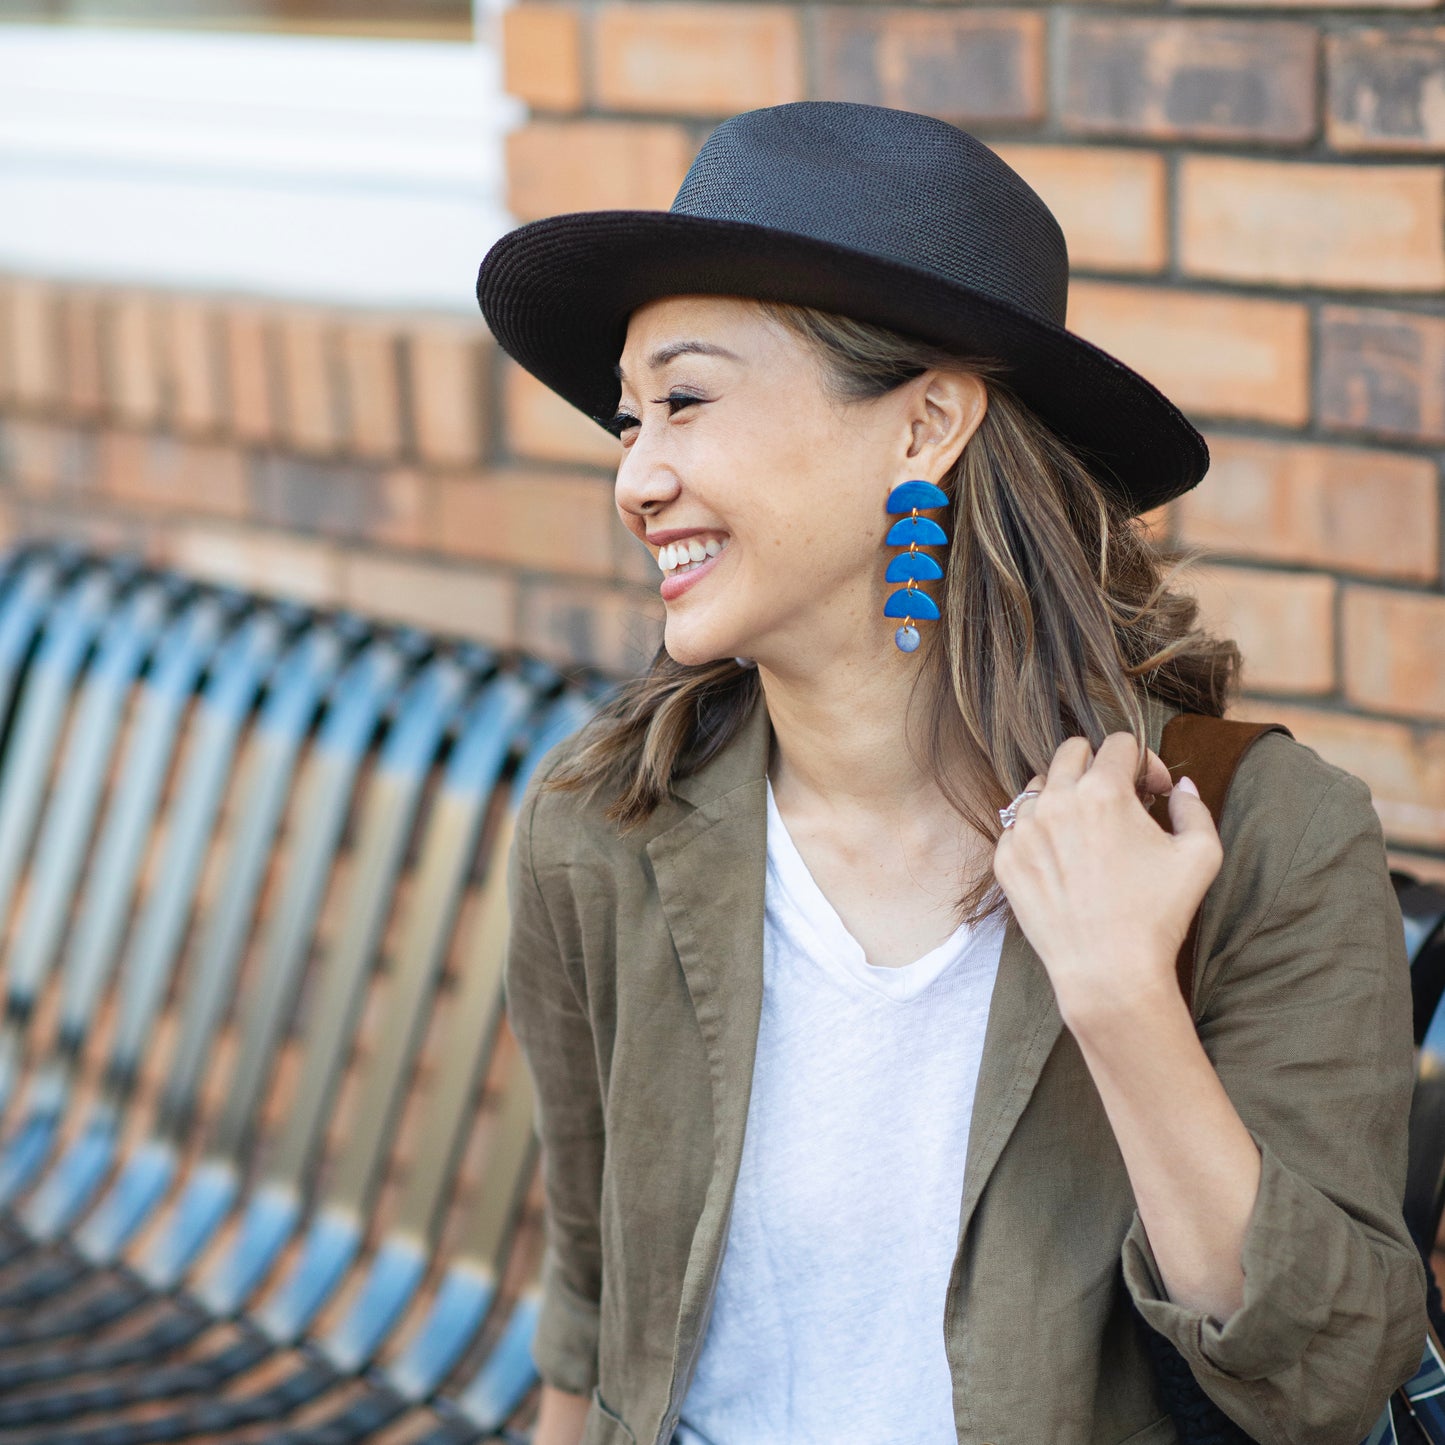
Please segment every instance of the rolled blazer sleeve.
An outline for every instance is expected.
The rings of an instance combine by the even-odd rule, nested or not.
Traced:
[[[508,1018],[533,1081],[544,1190],[545,1246],[541,1277],[542,1305],[531,1351],[541,1380],[565,1391],[588,1396],[597,1382],[601,1279],[600,1206],[604,1141],[604,1116],[592,1029],[586,1005],[580,960],[568,958],[544,895],[533,844],[539,788],[551,768],[545,758],[524,793],[508,863],[509,935],[503,977]]]
[[[1379,824],[1364,782],[1331,768],[1277,887],[1214,951],[1198,1029],[1203,1044],[1262,1156],[1260,1187],[1243,1242],[1244,1303],[1223,1322],[1169,1301],[1139,1215],[1135,1214],[1121,1253],[1125,1282],[1145,1320],[1174,1343],[1209,1396],[1261,1445],[1359,1445],[1393,1389],[1411,1376],[1419,1364],[1426,1330],[1423,1264],[1401,1218],[1413,1065],[1408,959]],[[1238,888],[1274,890],[1267,867],[1245,865]]]

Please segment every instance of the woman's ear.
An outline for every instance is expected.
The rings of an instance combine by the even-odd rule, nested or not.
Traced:
[[[915,407],[912,417],[912,442],[908,460],[930,476],[946,474],[956,462],[964,447],[982,423],[988,407],[988,393],[985,381],[973,372],[932,369],[916,379]]]

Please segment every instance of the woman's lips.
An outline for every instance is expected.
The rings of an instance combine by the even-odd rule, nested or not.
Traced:
[[[714,555],[685,572],[665,577],[660,584],[660,593],[663,601],[671,601],[678,597],[699,579],[707,574],[728,551],[726,547]]]

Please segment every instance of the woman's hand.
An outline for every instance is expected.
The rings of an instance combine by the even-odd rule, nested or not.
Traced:
[[[1139,749],[1131,733],[1119,731],[1106,737],[1095,754],[1085,737],[1070,737],[1057,748],[1045,778],[1036,775],[1027,785],[1041,794],[1020,804],[1015,824],[1003,832],[993,855],[994,874],[1012,906],[1019,925],[1048,970],[1064,1021],[1073,1029],[1082,1021],[1151,1004],[1169,992],[1178,995],[1173,965],[1193,915],[1222,863],[1222,849],[1209,811],[1186,778],[1174,787],[1163,761],[1150,750],[1141,789],[1134,784]],[[1173,834],[1167,833],[1147,814],[1145,797],[1166,793]]]

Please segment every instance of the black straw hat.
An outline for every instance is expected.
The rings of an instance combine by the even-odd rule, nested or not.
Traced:
[[[1141,375],[1064,327],[1069,263],[1063,232],[1044,202],[997,154],[947,121],[909,111],[853,102],[801,101],[742,112],[719,124],[702,145],[669,210],[597,210],[559,214],[519,226],[496,240],[480,266],[476,298],[501,347],[545,384],[602,425],[612,417],[620,393],[615,374],[631,310],[651,299],[698,292],[777,300],[825,309],[1006,364],[1003,380],[1078,453],[1103,484],[1141,513],[1195,486],[1209,466],[1205,441],[1178,409]]]

